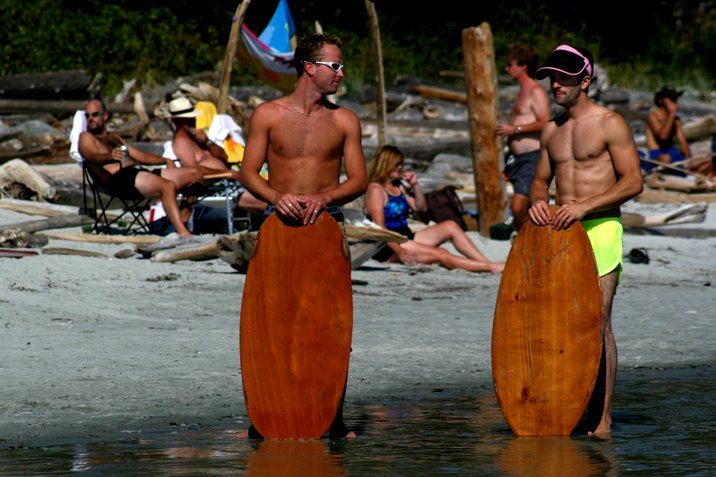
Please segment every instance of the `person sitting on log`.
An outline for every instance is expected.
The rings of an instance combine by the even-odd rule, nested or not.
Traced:
[[[413,233],[406,222],[411,211],[426,210],[425,198],[414,172],[404,171],[404,155],[396,146],[386,145],[379,149],[369,167],[369,183],[365,198],[366,215],[375,223],[390,230],[406,235],[410,240],[401,244],[387,243],[373,258],[379,261],[390,262],[437,264],[449,269],[461,268],[467,271],[501,273],[504,268],[504,262],[492,262],[485,257],[455,221],[447,220]],[[454,254],[438,246],[448,241],[452,242],[461,255]],[[410,186],[412,194],[408,194],[407,187],[400,181],[406,181]]]
[[[704,158],[693,157],[685,134],[682,126],[682,122],[677,113],[677,101],[684,91],[678,91],[665,85],[655,93],[654,102],[656,107],[648,113],[646,121],[646,137],[649,159],[673,166],[683,167],[688,171],[704,174],[713,172],[712,160],[711,155]],[[649,171],[658,166],[653,162],[642,162],[642,169]],[[674,168],[663,168],[662,172],[668,174],[685,175]]]

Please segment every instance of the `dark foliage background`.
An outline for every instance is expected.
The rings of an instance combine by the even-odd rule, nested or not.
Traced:
[[[374,0],[380,22],[387,85],[401,73],[443,83],[451,81],[440,77],[440,71],[462,71],[461,30],[488,22],[493,33],[498,65],[511,44],[523,41],[536,47],[543,59],[558,43],[569,42],[588,47],[600,64],[608,69],[612,81],[625,87],[652,88],[663,82],[703,92],[713,90],[716,67],[716,0],[650,0],[585,2],[567,1],[500,0],[489,2],[442,0],[421,8],[414,0]],[[23,2],[0,0],[0,75],[22,73],[85,69],[92,75],[101,71],[106,79],[105,94],[119,89],[122,79],[137,78],[143,86],[207,70],[220,70],[237,2],[225,0],[199,2],[183,0],[27,0]],[[288,0],[299,35],[312,31],[317,20],[327,32],[339,34],[343,39],[348,89],[374,83],[371,40],[364,0]],[[244,22],[258,35],[273,14],[278,0],[252,0]],[[232,84],[254,84],[252,74],[236,65]]]

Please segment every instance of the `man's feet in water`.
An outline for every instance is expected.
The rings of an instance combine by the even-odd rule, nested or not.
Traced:
[[[332,439],[339,438],[356,438],[356,432],[349,430],[345,424],[342,420],[338,420],[333,422],[329,428],[328,433],[328,437]]]
[[[607,424],[603,425],[601,422],[600,425],[593,431],[588,431],[587,434],[590,437],[603,438],[607,438],[611,436],[611,426]]]
[[[345,438],[351,439],[357,437],[356,433],[348,429],[343,422],[335,423],[329,428],[327,435],[330,439]],[[263,439],[263,437],[252,424],[246,431],[241,431],[236,434],[237,439]]]
[[[263,439],[263,437],[256,429],[252,424],[247,430],[238,432],[235,436],[239,439]]]

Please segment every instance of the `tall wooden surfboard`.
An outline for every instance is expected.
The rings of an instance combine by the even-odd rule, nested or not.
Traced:
[[[320,438],[328,429],[339,408],[347,378],[352,334],[352,303],[351,268],[348,247],[339,224],[326,212],[322,213],[313,225],[295,226],[283,222],[276,213],[270,215],[260,228],[253,254],[250,260],[244,287],[240,321],[240,357],[245,403],[250,421],[264,438]]]
[[[492,371],[496,395],[503,414],[513,432],[519,436],[569,436],[584,413],[595,385],[600,362],[602,346],[601,332],[602,316],[599,279],[591,245],[582,224],[577,222],[565,230],[556,231],[549,226],[540,227],[528,222],[520,230],[509,253],[498,291],[492,333]]]

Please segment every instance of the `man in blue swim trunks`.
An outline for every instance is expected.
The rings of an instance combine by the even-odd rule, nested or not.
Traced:
[[[543,126],[550,118],[550,110],[549,99],[544,87],[534,78],[538,63],[538,55],[532,47],[525,45],[515,45],[509,50],[506,72],[519,86],[519,91],[512,109],[510,122],[496,126],[497,134],[507,138],[510,153],[504,166],[504,177],[514,186],[510,206],[513,217],[513,226],[516,231],[528,220],[527,211],[529,207],[529,192],[539,154],[539,139]]]
[[[691,157],[690,149],[682,127],[681,120],[677,114],[677,100],[684,93],[669,87],[663,87],[655,93],[654,100],[656,107],[648,113],[646,122],[647,126],[645,134],[650,159],[664,163],[674,165]],[[644,163],[641,167],[648,171],[657,166],[652,163]],[[667,168],[664,172],[670,172]]]
[[[646,129],[645,133],[648,150],[648,159],[675,166],[682,166],[684,170],[708,175],[713,179],[714,165],[713,154],[708,154],[699,158],[692,155],[681,121],[677,113],[678,99],[684,92],[665,86],[655,93],[654,100],[656,107],[649,112],[646,119]],[[657,167],[655,163],[642,161],[642,168],[647,171]],[[671,168],[664,168],[663,173],[669,174],[686,175]]]
[[[611,434],[611,406],[617,367],[617,348],[611,326],[611,307],[621,272],[622,250],[622,229],[619,206],[642,192],[643,184],[638,154],[630,128],[622,116],[591,101],[587,93],[593,76],[593,58],[587,50],[567,45],[559,45],[536,72],[536,78],[549,77],[551,90],[556,103],[564,108],[565,112],[546,124],[542,132],[540,155],[530,193],[532,205],[528,212],[531,221],[537,225],[565,229],[580,219],[590,237],[598,267],[602,296],[604,350],[602,354],[602,365],[592,401],[599,402],[599,423],[590,423],[589,435],[604,436]],[[549,185],[555,179],[558,209],[553,216],[549,208]]]

